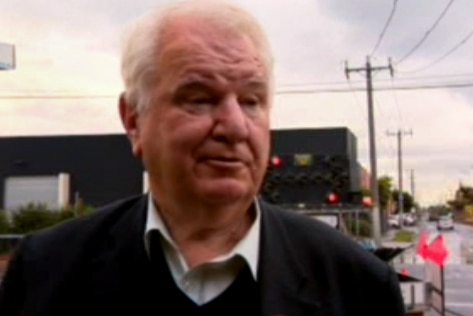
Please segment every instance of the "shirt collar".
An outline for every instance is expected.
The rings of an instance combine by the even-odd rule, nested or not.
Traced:
[[[259,249],[260,240],[261,218],[261,213],[260,206],[256,197],[253,203],[256,214],[255,220],[245,236],[234,248],[231,252],[220,257],[214,259],[213,262],[218,261],[222,261],[233,257],[237,255],[241,256],[245,260],[249,267],[255,280],[257,280],[257,269]],[[146,251],[149,255],[150,232],[154,230],[158,230],[164,239],[178,251],[180,252],[170,235],[168,230],[158,211],[151,195],[149,192],[148,199],[147,214],[144,239]]]

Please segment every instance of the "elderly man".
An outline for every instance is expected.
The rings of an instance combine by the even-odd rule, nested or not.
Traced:
[[[131,28],[123,49],[122,72],[126,89],[119,99],[119,112],[134,155],[142,161],[149,174],[150,194],[125,199],[99,209],[93,214],[26,237],[16,251],[0,289],[0,312],[1,316],[22,315],[188,315],[404,315],[404,308],[395,273],[388,266],[327,225],[264,203],[257,196],[267,165],[270,142],[270,116],[273,80],[273,60],[265,35],[256,20],[243,9],[222,1],[187,1],[167,6],[142,18]],[[374,303],[384,308],[378,311]]]

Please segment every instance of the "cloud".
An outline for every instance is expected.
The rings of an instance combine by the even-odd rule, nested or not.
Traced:
[[[119,43],[122,30],[126,24],[152,7],[168,1],[134,0],[115,1],[107,0],[90,0],[52,1],[27,0],[23,1],[8,1],[2,5],[2,18],[0,22],[0,41],[17,45],[18,70],[0,73],[0,135],[111,133],[122,132],[116,109],[116,97],[122,88],[119,70]],[[392,9],[393,1],[361,0],[310,1],[306,0],[233,0],[251,9],[266,29],[275,53],[278,89],[282,89],[291,84],[311,83],[306,90],[349,89],[350,85],[345,78],[344,61],[348,61],[351,68],[364,67],[366,55],[371,52]],[[436,202],[457,185],[459,178],[471,181],[468,177],[473,145],[473,93],[470,88],[375,92],[375,112],[378,173],[397,177],[397,138],[386,136],[386,130],[395,131],[400,128],[413,131],[413,135],[404,137],[404,170],[416,169],[417,190],[423,203]],[[427,65],[460,42],[471,30],[468,24],[473,7],[471,0],[456,0],[440,23],[414,54],[396,68],[395,85],[422,85],[434,81],[439,84],[473,82],[473,50],[473,39],[463,44],[448,58],[424,71],[415,73],[405,72]],[[340,93],[282,94],[276,97],[272,122],[274,127],[321,127],[348,126],[358,138],[359,160],[369,167],[369,155],[366,92]],[[390,56],[395,62],[415,45],[430,28],[447,3],[428,0],[397,1],[397,10],[373,60],[373,65],[386,66]],[[109,95],[102,99],[5,99],[5,95],[26,96],[31,95]],[[392,85],[388,71],[380,71],[374,78],[375,87]],[[365,73],[351,73],[352,86],[365,88]],[[404,187],[410,187],[406,176]]]
[[[8,107],[0,103],[0,136],[46,135],[71,134],[98,134],[119,133],[123,132],[118,114],[117,101],[113,100],[106,102],[101,101],[95,102],[90,101],[85,104],[81,104],[80,100],[61,100],[63,99],[43,103],[36,101],[26,101],[16,102],[14,107]]]
[[[396,103],[391,92],[375,92],[375,104],[376,142],[378,162],[378,175],[387,174],[397,180],[397,137],[388,136],[386,132],[395,133],[399,130],[407,133],[412,131],[412,135],[404,135],[402,145],[404,170],[414,169],[418,171],[418,192],[422,195],[424,204],[435,201],[436,196],[430,197],[428,193],[433,187],[446,186],[450,179],[468,178],[468,165],[473,165],[471,159],[473,153],[473,106],[462,97],[443,90],[416,92],[396,92]],[[363,93],[346,93],[337,95],[323,94],[313,94],[289,96],[285,95],[277,97],[272,119],[272,123],[275,128],[348,126],[357,137],[359,159],[366,167],[370,167],[369,154],[369,140],[366,99]],[[408,179],[404,178],[404,189],[409,187]],[[454,180],[455,185],[459,182]]]

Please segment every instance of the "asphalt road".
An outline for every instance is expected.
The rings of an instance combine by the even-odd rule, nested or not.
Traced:
[[[449,254],[445,267],[445,301],[447,310],[445,315],[469,316],[473,316],[473,227],[457,224],[454,231],[442,232]],[[422,259],[415,254],[415,247],[407,253],[395,266],[399,270],[405,268],[412,276],[423,279],[425,275],[425,266]],[[429,224],[424,226],[429,233],[430,240],[439,234],[433,224]],[[431,316],[440,314],[433,310],[427,315]]]

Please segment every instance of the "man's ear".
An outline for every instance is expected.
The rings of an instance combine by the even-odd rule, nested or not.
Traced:
[[[122,124],[126,132],[131,144],[133,154],[140,159],[142,154],[139,119],[139,116],[134,106],[129,105],[125,97],[124,93],[121,93],[119,100],[119,111]]]

